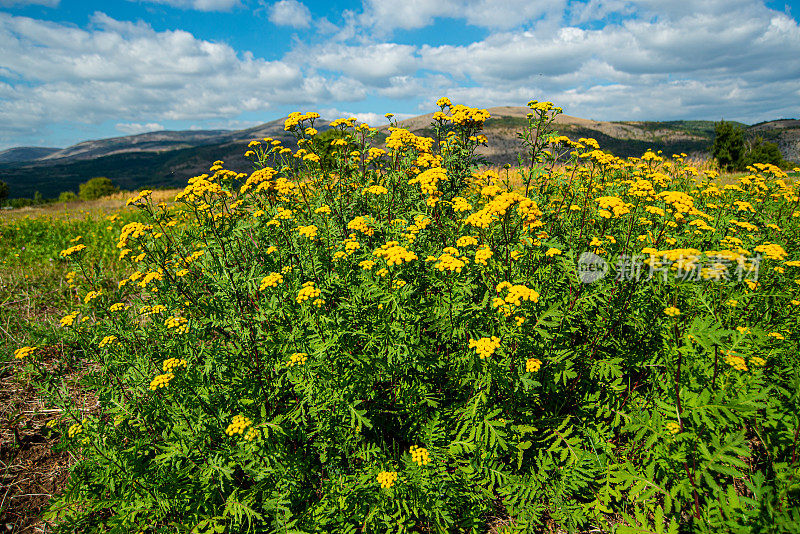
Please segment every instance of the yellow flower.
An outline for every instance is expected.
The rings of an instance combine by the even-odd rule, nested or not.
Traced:
[[[65,326],[71,326],[73,325],[76,318],[77,318],[78,312],[73,312],[73,313],[65,316],[60,320],[60,324],[62,327]]]
[[[480,338],[479,340],[469,339],[469,348],[475,348],[476,353],[479,355],[480,359],[484,359],[489,356],[493,355],[496,349],[500,346],[501,340],[496,336],[491,336],[491,338],[487,337]]]
[[[776,339],[781,340],[785,339],[785,338],[781,333],[777,332],[770,332],[768,335],[768,337],[772,337]]]
[[[750,358],[750,363],[755,366],[758,367],[763,367],[766,363],[766,361],[762,358],[755,356],[754,356]]]
[[[176,369],[181,368],[186,369],[187,365],[186,360],[182,359],[172,358],[163,361],[162,367],[163,372],[168,373],[173,373]]]
[[[307,353],[295,353],[290,356],[290,361],[287,362],[287,366],[292,367],[296,365],[304,365],[307,360]]]
[[[299,291],[296,300],[299,304],[305,301],[319,296],[322,292],[317,288],[316,288],[313,281],[309,281],[304,283],[302,288]]]
[[[60,252],[61,257],[65,257],[70,256],[75,253],[83,250],[86,249],[86,245],[80,244],[68,248]]]
[[[99,347],[104,347],[108,345],[115,344],[118,340],[117,336],[111,335],[107,336],[106,336],[99,342]]]
[[[268,287],[277,287],[277,283],[282,283],[284,279],[282,275],[274,272],[269,275],[263,278],[261,281],[259,290],[263,291]]]
[[[377,476],[377,480],[381,485],[382,488],[386,489],[392,487],[394,483],[398,478],[397,472],[393,472],[381,471]]]
[[[427,449],[412,445],[410,448],[410,452],[412,456],[412,461],[416,463],[421,466],[426,465],[430,462],[429,455]]]
[[[18,359],[22,359],[33,354],[38,348],[34,346],[25,346],[18,349],[14,351],[14,358]]]
[[[729,365],[735,369],[741,371],[747,371],[748,369],[745,361],[743,357],[735,354],[730,351],[728,351],[725,357],[725,362]]]
[[[175,376],[173,373],[158,374],[151,382],[149,389],[153,391],[160,388],[166,387]]]
[[[551,257],[562,254],[562,250],[555,248],[550,248],[546,251],[545,255],[548,257]]]
[[[526,372],[538,372],[543,362],[535,358],[530,358],[526,360]]]
[[[671,434],[675,434],[679,433],[681,428],[679,423],[677,422],[672,421],[667,423],[666,426],[667,431],[671,433]]]
[[[677,307],[671,306],[665,309],[664,310],[664,314],[671,317],[675,317],[681,314],[680,310]]]
[[[232,436],[235,434],[243,434],[248,427],[252,425],[252,421],[248,418],[240,414],[233,417],[232,422],[228,426],[225,432],[228,436]]]
[[[68,430],[68,438],[72,438],[79,434],[83,432],[83,428],[82,424],[78,423],[74,423],[76,424],[71,425]]]

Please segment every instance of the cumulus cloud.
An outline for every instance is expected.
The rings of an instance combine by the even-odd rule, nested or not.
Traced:
[[[202,11],[206,12],[223,11],[229,11],[236,7],[240,6],[239,0],[142,0],[140,1],[165,5],[181,9]]]
[[[0,143],[20,133],[39,130],[54,122],[75,122],[99,124],[104,121],[141,122],[142,117],[159,120],[229,119],[249,111],[259,111],[286,104],[296,105],[335,100],[348,101],[364,98],[366,90],[361,83],[337,74],[325,78],[284,61],[267,61],[246,53],[241,54],[226,44],[201,40],[184,31],[155,31],[148,24],[117,21],[101,13],[95,14],[90,31],[60,24],[0,13],[0,47],[4,50],[2,65],[6,74],[4,83],[0,83],[0,122],[3,126]]]
[[[373,45],[357,46],[335,45],[324,45],[315,49],[308,54],[309,60],[315,67],[331,71],[337,71],[357,80],[379,86],[386,86],[392,77],[413,73],[416,69],[417,59],[415,55],[416,47],[409,45],[403,45],[392,43],[382,43]]]
[[[158,123],[148,123],[144,124],[138,123],[119,123],[114,126],[117,130],[128,135],[132,135],[151,132],[162,131],[166,129],[164,126]]]
[[[495,29],[507,29],[526,24],[546,15],[560,14],[563,10],[567,0],[442,0],[434,2],[427,0],[408,0],[401,2],[393,0],[365,0],[363,13],[360,19],[360,23],[381,33],[388,33],[395,29],[418,29],[432,24],[436,18],[445,18],[462,19],[474,26]]]
[[[311,14],[309,10],[303,3],[296,0],[281,0],[268,7],[269,19],[273,24],[281,26],[289,26],[295,28],[306,28],[310,26],[311,18]]]
[[[342,111],[336,108],[324,108],[320,110],[321,116],[328,120],[333,120],[343,118],[355,117],[359,123],[365,123],[372,127],[378,127],[387,125],[389,121],[384,114],[373,112],[354,112]],[[413,114],[401,113],[397,113],[391,120],[402,120],[414,116]]]

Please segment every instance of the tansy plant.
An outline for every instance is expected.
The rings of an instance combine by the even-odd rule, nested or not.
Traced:
[[[63,532],[485,532],[500,519],[510,531],[729,532],[788,532],[797,524],[800,481],[798,454],[798,321],[800,306],[800,212],[797,188],[778,167],[763,165],[727,184],[687,163],[652,152],[624,160],[602,151],[595,140],[557,135],[553,104],[531,101],[521,185],[475,165],[489,113],[442,99],[429,138],[392,124],[381,147],[375,130],[348,117],[330,124],[336,134],[322,137],[317,113],[292,113],[284,126],[295,142],[268,138],[252,141],[246,151],[256,170],[238,173],[215,161],[207,173],[191,178],[172,206],[154,205],[146,191],[129,200],[142,216],[124,226],[114,244],[129,269],[121,281],[105,282],[80,262],[90,251],[65,241],[64,260],[74,262],[75,305],[59,326],[66,353],[85,363],[84,387],[100,404],[85,415],[41,360],[42,346],[21,347],[14,354],[50,403],[63,409],[63,445],[78,459],[67,484],[51,505],[50,520]],[[614,268],[587,280],[577,260],[585,255]]]

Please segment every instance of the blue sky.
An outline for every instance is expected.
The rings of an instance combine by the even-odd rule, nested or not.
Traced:
[[[732,119],[750,122],[800,116],[800,3],[756,0],[371,0],[356,1],[266,0],[142,0],[136,1],[0,0],[0,149],[15,146],[66,146],[84,140],[168,129],[239,129],[280,118],[292,111],[318,111],[328,118],[354,115],[373,125],[384,124],[387,111],[402,117],[433,111],[433,104],[440,95],[471,106],[523,105],[531,99],[552,100],[570,115],[600,120]]]

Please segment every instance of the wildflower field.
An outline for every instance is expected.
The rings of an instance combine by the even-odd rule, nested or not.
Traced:
[[[476,154],[489,113],[442,99],[428,138],[394,126],[381,149],[374,130],[349,118],[332,122],[336,137],[319,144],[315,113],[291,113],[284,126],[299,140],[296,151],[270,138],[254,140],[246,150],[255,170],[236,173],[218,161],[166,204],[141,190],[120,213],[75,221],[13,220],[0,224],[4,308],[20,291],[65,310],[52,322],[2,313],[7,365],[50,411],[41,422],[70,460],[69,474],[44,515],[55,532],[274,532],[278,533],[493,532],[797,532],[800,527],[800,335],[800,194],[793,175],[771,165],[759,165],[732,181],[688,164],[684,156],[653,153],[623,160],[602,151],[593,139],[570,140],[553,129],[559,107],[532,100],[519,168],[485,171]],[[23,269],[15,253],[37,258]]]

